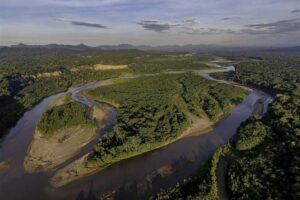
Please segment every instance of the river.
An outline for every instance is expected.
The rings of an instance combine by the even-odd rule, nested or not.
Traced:
[[[37,200],[46,199],[95,199],[94,197],[107,194],[115,193],[116,199],[144,199],[158,192],[160,189],[172,186],[177,182],[196,172],[206,160],[210,158],[217,148],[225,144],[235,133],[240,123],[247,119],[253,112],[255,103],[259,100],[263,102],[265,111],[272,98],[271,96],[257,89],[252,89],[252,91],[244,101],[233,109],[224,119],[214,125],[213,130],[203,134],[197,134],[185,137],[171,144],[159,149],[114,164],[97,173],[66,185],[57,189],[51,187],[48,182],[49,178],[61,167],[91,150],[96,140],[87,145],[80,153],[57,168],[50,171],[31,174],[26,173],[23,168],[23,161],[34,134],[36,124],[42,114],[46,109],[49,103],[64,93],[57,94],[46,98],[33,108],[25,113],[1,144],[0,151],[0,160],[8,161],[9,167],[6,171],[0,174],[0,199],[10,200],[25,199]],[[89,100],[80,94],[82,90],[94,87],[98,82],[94,82],[78,87],[71,88],[67,91],[72,93],[72,99],[88,105],[95,102]],[[102,132],[107,129],[111,129],[115,121],[116,112],[112,111],[107,122],[107,126]],[[216,70],[202,70],[200,75],[209,79],[213,79],[208,73],[216,72]],[[226,71],[235,69],[230,66],[222,69],[217,69],[217,71]],[[227,84],[233,84],[228,82],[220,81]]]

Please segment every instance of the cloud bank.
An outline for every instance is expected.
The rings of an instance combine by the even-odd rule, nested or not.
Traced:
[[[224,21],[234,20],[238,20],[242,18],[240,17],[225,17],[221,19]]]
[[[159,45],[164,44],[186,44],[193,43],[216,44],[263,44],[299,44],[300,24],[300,13],[299,0],[254,0],[250,1],[232,0],[213,1],[201,0],[191,0],[187,1],[175,0],[76,0],[0,0],[0,28],[1,36],[0,45],[23,42],[28,43],[53,43],[58,42],[65,43],[110,44],[123,43]],[[156,34],[146,34],[151,32]]]
[[[294,19],[281,20],[279,21],[268,23],[263,23],[246,25],[245,27],[249,28],[251,29],[247,29],[241,30],[244,32],[250,34],[282,34],[291,32],[300,31],[300,18],[296,18]]]
[[[190,17],[184,19],[171,21],[155,20],[142,20],[136,23],[146,30],[162,33],[170,30],[174,28],[180,28],[191,27],[199,24],[199,22],[198,18],[194,17]]]
[[[300,13],[300,9],[294,9],[296,10],[292,10],[291,13]]]
[[[141,26],[146,30],[148,30],[156,32],[161,32],[159,33],[164,32],[169,30],[174,26],[176,26],[176,24],[172,24],[167,22],[162,22],[158,20],[143,20],[139,22],[137,22],[135,23]]]
[[[73,20],[69,19],[57,18],[58,21],[68,22],[69,23],[76,26],[81,26],[90,27],[104,29],[108,28],[108,27],[99,23],[90,22],[82,21]]]

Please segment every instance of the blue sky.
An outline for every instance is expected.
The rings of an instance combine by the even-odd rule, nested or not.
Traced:
[[[53,0],[0,0],[0,45],[9,45],[18,43],[37,44],[59,43],[70,44],[84,43],[93,46],[105,44],[113,44],[128,43],[136,45],[143,44],[147,45],[198,44],[206,44],[230,46],[265,46],[287,46],[300,44],[300,0],[171,0]]]

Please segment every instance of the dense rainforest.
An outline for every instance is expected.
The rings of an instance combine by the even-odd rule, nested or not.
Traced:
[[[84,51],[61,49],[33,48],[5,48],[0,48],[0,138],[12,127],[23,114],[47,96],[64,91],[69,87],[107,78],[143,74],[147,76],[132,79],[128,78],[110,85],[106,85],[87,92],[88,96],[96,100],[107,102],[115,106],[118,112],[116,125],[112,131],[106,133],[94,147],[93,155],[89,160],[88,165],[104,166],[111,163],[163,145],[173,141],[181,135],[191,123],[190,116],[205,117],[214,122],[219,120],[235,105],[242,101],[247,92],[239,88],[210,81],[190,73],[175,74],[171,71],[191,71],[206,68],[212,57],[180,52],[176,53],[146,52],[135,50],[116,50],[112,51],[90,50]],[[236,66],[236,72],[214,74],[219,79],[224,79],[259,88],[273,95],[274,99],[264,117],[253,116],[240,125],[235,137],[227,144],[219,149],[198,173],[169,189],[161,192],[155,197],[159,199],[220,199],[220,191],[224,191],[229,199],[300,199],[300,75],[300,53],[259,52],[233,53],[227,52],[219,55],[233,60]],[[72,102],[64,105],[48,109],[42,116],[38,128],[46,135],[50,135],[58,129],[80,123],[88,125],[94,124],[85,115],[85,108],[81,104]],[[226,184],[220,187],[217,170],[224,170]],[[110,66],[123,66],[119,68]]]
[[[92,50],[83,51],[63,49],[31,48],[15,48],[1,47],[0,53],[0,137],[11,127],[12,127],[25,111],[31,108],[44,98],[53,94],[64,91],[71,86],[87,83],[92,81],[114,77],[122,75],[137,73],[156,73],[169,70],[188,70],[205,68],[209,68],[205,63],[210,57],[203,57],[188,53],[172,53],[146,52],[135,50],[114,50],[110,51]],[[101,66],[97,68],[97,64],[108,65],[122,65],[126,67],[120,69],[111,69],[101,70]]]
[[[250,53],[251,60],[249,62],[249,55],[245,53],[236,57],[230,54],[230,58],[243,60],[237,64],[235,73],[226,74],[222,73],[214,75],[219,78],[224,78],[244,84],[258,87],[275,95],[274,101],[270,105],[266,114],[261,118],[254,116],[245,121],[239,128],[235,137],[227,144],[219,149],[198,173],[178,184],[174,187],[160,193],[155,197],[158,199],[219,199],[223,198],[234,199],[300,199],[300,193],[300,94],[300,55],[295,53],[291,54],[281,53],[264,53],[260,54]],[[221,186],[217,183],[220,178],[217,175],[217,170],[225,170],[225,176],[226,183]],[[261,55],[254,58],[260,58],[253,60],[254,55]],[[225,193],[220,191],[225,191],[226,197],[220,195]]]
[[[187,126],[191,126],[191,121],[189,116],[191,112],[199,117],[208,116],[212,121],[216,121],[226,114],[231,108],[243,100],[247,94],[246,90],[229,85],[225,85],[212,81],[207,80],[197,75],[186,73],[188,74],[166,74],[134,78],[134,79],[121,80],[111,85],[102,86],[87,92],[88,96],[93,99],[106,102],[116,106],[118,114],[117,121],[113,131],[105,134],[94,148],[94,153],[88,164],[91,165],[103,166],[117,161],[155,148],[173,141],[181,135]]]

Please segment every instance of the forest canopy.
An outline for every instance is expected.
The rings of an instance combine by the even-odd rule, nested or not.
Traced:
[[[197,75],[190,74],[166,74],[142,77],[131,79],[114,84],[104,86],[88,91],[88,96],[93,99],[106,102],[116,106],[118,111],[117,122],[112,132],[108,132],[104,136],[94,148],[94,156],[90,163],[96,164],[102,166],[148,150],[152,149],[169,142],[179,137],[190,123],[188,116],[190,112],[200,117],[207,115],[212,121],[216,121],[226,114],[232,107],[240,102],[248,93],[244,90],[233,86],[221,84],[214,81],[209,81]],[[218,98],[218,94],[223,98]]]
[[[252,53],[239,55],[230,55],[230,58],[241,61],[237,64],[235,73],[221,73],[213,75],[218,78],[223,78],[262,89],[274,95],[274,101],[270,104],[267,112],[262,118],[252,117],[242,123],[238,130],[236,135],[230,143],[220,148],[198,173],[184,181],[179,183],[174,187],[159,193],[156,197],[158,199],[220,199],[218,191],[216,171],[218,163],[226,161],[227,168],[225,176],[227,188],[225,188],[229,199],[300,199],[300,102],[300,55],[293,53],[289,54],[285,53]],[[260,55],[260,59],[248,59],[254,55]]]
[[[14,48],[2,47],[0,50],[0,98],[1,102],[0,109],[0,137],[11,127],[12,127],[25,111],[31,108],[46,97],[66,90],[72,86],[103,79],[138,73],[156,73],[174,70],[193,70],[197,69],[208,68],[209,66],[205,64],[210,58],[182,52],[176,53],[145,52],[137,50],[90,50],[82,51],[58,48]],[[100,64],[107,65],[124,65],[129,66],[125,68],[106,70],[97,70],[96,66]]]
[[[86,110],[85,106],[83,104],[76,102],[71,102],[66,104],[54,107],[47,110],[43,113],[37,125],[37,129],[44,135],[46,136],[50,136],[60,129],[64,128],[68,128],[68,127],[81,125],[82,126],[93,126],[94,122],[90,119],[87,117]]]

